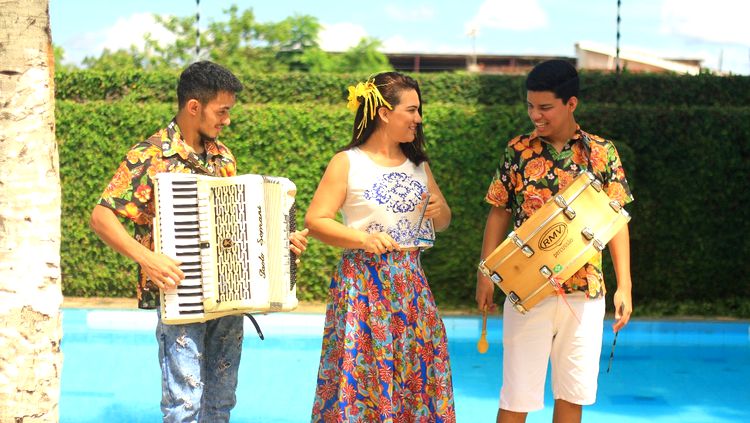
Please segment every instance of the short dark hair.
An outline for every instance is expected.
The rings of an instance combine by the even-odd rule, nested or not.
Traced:
[[[215,63],[208,61],[198,61],[190,65],[181,73],[177,89],[178,105],[180,109],[191,99],[196,99],[202,104],[206,104],[215,98],[221,92],[229,92],[235,94],[243,90],[243,85],[233,73],[227,69]]]
[[[526,80],[526,89],[529,91],[550,91],[554,93],[556,97],[561,99],[566,104],[570,98],[574,96],[578,97],[579,93],[579,82],[578,73],[573,65],[567,61],[556,59],[546,61],[538,64],[529,73]]]
[[[422,116],[422,102],[421,93],[418,82],[410,76],[397,72],[381,72],[372,77],[374,83],[385,100],[394,108],[399,104],[402,91],[416,90],[420,104],[417,112]],[[353,128],[353,134],[351,142],[341,150],[346,150],[364,144],[374,131],[376,126],[375,122],[381,118],[376,112],[373,117],[364,114],[364,101],[361,101],[356,113]],[[409,160],[418,165],[424,161],[429,161],[425,149],[425,139],[422,124],[418,124],[414,140],[410,143],[401,143],[400,148]],[[360,133],[359,124],[363,119],[367,119],[368,125]]]

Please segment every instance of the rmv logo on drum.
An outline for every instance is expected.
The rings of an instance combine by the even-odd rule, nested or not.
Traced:
[[[561,244],[568,232],[567,225],[564,223],[557,223],[545,231],[541,236],[538,243],[539,248],[546,251],[550,250],[556,247]]]

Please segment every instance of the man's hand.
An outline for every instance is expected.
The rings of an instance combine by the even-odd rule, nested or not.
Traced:
[[[161,290],[167,290],[175,288],[184,278],[184,274],[178,266],[182,263],[181,262],[168,256],[150,251],[148,251],[144,254],[142,259],[138,261],[147,277],[151,281]]]
[[[289,238],[290,242],[290,248],[291,252],[297,256],[296,263],[300,262],[299,258],[306,249],[308,243],[307,236],[310,230],[306,228],[301,231],[296,231],[291,234]]]
[[[497,305],[493,303],[494,283],[482,273],[478,271],[477,275],[476,296],[477,305],[480,311],[484,311],[486,306],[487,312],[494,312],[497,307]]]
[[[617,290],[614,295],[615,318],[615,322],[613,325],[613,331],[616,332],[623,328],[628,323],[633,310],[630,291],[621,290]]]

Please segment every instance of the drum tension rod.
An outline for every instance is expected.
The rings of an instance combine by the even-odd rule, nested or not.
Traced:
[[[491,272],[487,267],[485,263],[485,260],[482,260],[479,264],[479,270],[486,276],[491,279],[492,282],[497,284],[502,283],[503,279],[500,275],[495,272]]]
[[[523,240],[516,234],[512,232],[509,236],[512,240],[513,243],[519,248],[523,248],[524,244]]]
[[[625,217],[629,217],[629,213],[622,206],[619,201],[615,200],[611,200],[609,204],[610,206],[614,211],[619,213]]]
[[[593,246],[600,252],[604,250],[605,246],[605,245],[601,240],[597,239],[596,238],[593,242]]]
[[[513,232],[507,236],[512,239],[512,241],[522,252],[526,257],[530,257],[534,255],[534,250],[523,242],[523,240],[516,234]]]
[[[512,302],[513,306],[519,313],[524,314],[527,312],[527,309],[522,305],[520,297],[513,291],[512,290],[509,294],[508,292],[508,299]]]
[[[562,209],[564,213],[569,220],[573,220],[576,215],[575,211],[570,207],[565,199],[562,195],[555,195],[554,200],[555,204]]]
[[[593,240],[592,244],[597,251],[601,252],[605,248],[605,244],[600,240],[598,239],[594,239],[595,235],[592,229],[588,227],[584,227],[584,228],[581,232],[584,237],[585,238],[589,241]]]
[[[568,206],[567,202],[563,196],[561,195],[556,195],[554,198],[555,203],[561,208],[565,208]]]
[[[539,270],[543,277],[544,276],[545,278],[549,278],[552,276],[552,272],[547,265],[543,265]]]

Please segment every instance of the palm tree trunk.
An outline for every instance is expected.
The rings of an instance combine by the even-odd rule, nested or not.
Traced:
[[[49,20],[48,0],[3,0],[0,9],[0,135],[0,422],[53,422],[58,421],[62,356],[60,350],[61,331],[60,206],[61,199],[58,154],[55,136],[53,70],[54,65]]]

